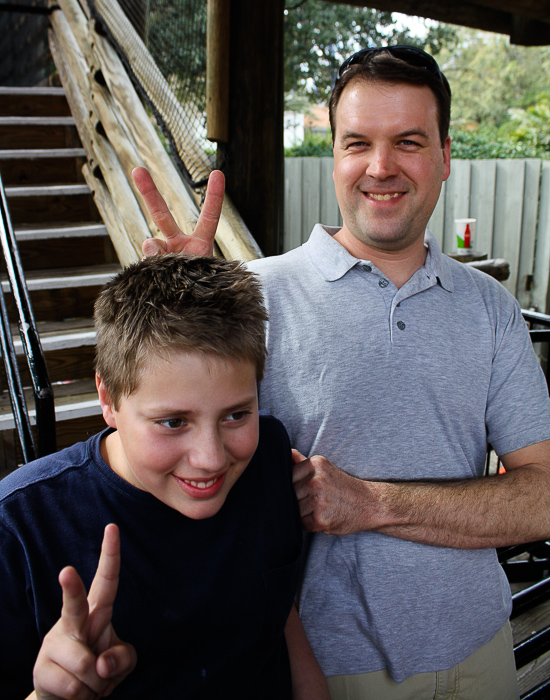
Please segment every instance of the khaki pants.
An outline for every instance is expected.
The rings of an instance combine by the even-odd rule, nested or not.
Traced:
[[[490,642],[457,665],[446,671],[417,674],[400,683],[394,683],[387,670],[357,675],[327,677],[331,700],[518,700],[519,696],[510,623],[506,624]]]

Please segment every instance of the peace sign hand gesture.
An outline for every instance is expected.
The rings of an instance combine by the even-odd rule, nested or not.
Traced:
[[[174,219],[147,169],[142,167],[138,167],[133,170],[132,175],[135,184],[141,194],[153,221],[164,236],[164,240],[157,238],[147,238],[142,245],[143,255],[148,256],[161,253],[185,253],[191,255],[212,255],[214,239],[221,215],[225,188],[225,179],[222,171],[213,171],[209,178],[204,203],[202,208],[193,233],[189,235],[183,233]]]
[[[57,700],[61,698],[77,700],[94,700],[108,695],[136,666],[136,654],[132,646],[120,641],[111,625],[112,611],[118,585],[120,565],[120,547],[119,532],[116,524],[106,526],[98,567],[87,598],[83,583],[73,567],[65,567],[58,577],[63,590],[63,605],[61,618],[45,637],[34,668],[34,679],[35,693],[29,697],[40,700]]]

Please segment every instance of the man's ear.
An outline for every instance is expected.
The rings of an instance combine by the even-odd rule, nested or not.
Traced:
[[[116,412],[113,407],[110,397],[104,384],[98,374],[96,372],[95,379],[100,405],[102,409],[102,413],[105,421],[109,427],[116,429]]]

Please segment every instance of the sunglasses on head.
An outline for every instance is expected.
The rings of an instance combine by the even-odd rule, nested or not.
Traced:
[[[421,49],[415,47],[404,45],[391,46],[364,49],[355,53],[343,62],[338,72],[337,82],[350,66],[361,63],[380,53],[386,52],[398,59],[402,60],[407,64],[425,69],[443,81],[441,70],[433,57]]]

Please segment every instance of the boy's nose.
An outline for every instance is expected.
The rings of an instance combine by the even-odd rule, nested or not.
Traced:
[[[195,443],[191,449],[188,458],[189,463],[194,469],[206,471],[215,473],[222,470],[226,463],[226,453],[224,445],[219,435],[213,434],[205,435],[198,435]]]

